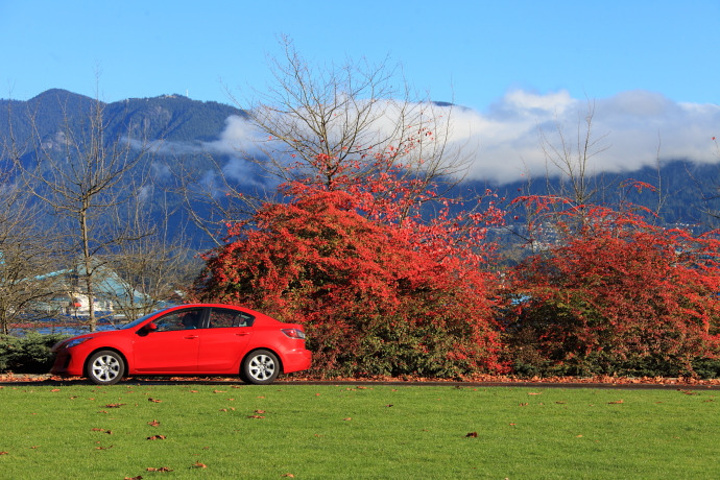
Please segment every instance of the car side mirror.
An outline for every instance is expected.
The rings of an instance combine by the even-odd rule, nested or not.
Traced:
[[[156,331],[158,327],[157,326],[154,322],[152,322],[146,325],[146,330],[149,332]]]

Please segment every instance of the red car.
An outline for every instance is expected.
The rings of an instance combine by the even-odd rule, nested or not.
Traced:
[[[115,384],[125,376],[162,375],[239,375],[245,382],[255,384],[270,384],[281,373],[288,373],[308,369],[311,364],[311,353],[305,347],[305,334],[302,325],[283,323],[258,312],[234,306],[214,304],[193,304],[168,308],[142,317],[115,330],[90,333],[63,340],[52,348],[57,357],[50,373],[63,376],[86,376],[95,384],[106,385]]]

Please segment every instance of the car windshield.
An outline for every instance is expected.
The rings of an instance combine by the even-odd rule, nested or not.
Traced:
[[[151,317],[156,315],[157,314],[166,310],[168,308],[153,312],[137,319],[129,323],[120,326],[117,328],[122,330],[126,329],[131,329],[142,323]]]

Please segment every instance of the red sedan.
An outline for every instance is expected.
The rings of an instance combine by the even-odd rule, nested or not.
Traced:
[[[240,307],[215,304],[193,304],[169,308],[144,316],[115,330],[84,334],[60,342],[52,348],[57,357],[50,373],[63,376],[86,376],[95,384],[106,385],[115,384],[125,376],[160,375],[239,375],[246,382],[254,384],[270,384],[281,373],[289,373],[308,369],[311,364],[311,353],[305,347],[305,334],[302,325],[280,322],[264,314]]]

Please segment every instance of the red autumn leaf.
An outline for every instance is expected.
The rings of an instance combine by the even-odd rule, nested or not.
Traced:
[[[465,435],[466,438],[476,438],[478,437],[478,433],[476,432],[470,432]]]
[[[152,420],[151,422],[148,422],[148,425],[155,427],[159,426],[160,424],[160,422],[156,420]]]
[[[619,399],[621,400],[608,402],[608,404],[622,404],[624,403],[623,399]]]
[[[196,461],[192,466],[195,468],[200,468],[202,469],[207,468],[207,465],[204,464],[199,462],[200,461]]]
[[[7,455],[10,453],[7,451],[0,451],[0,455]]]
[[[148,398],[149,403],[150,402],[157,403],[162,403],[162,400],[152,398]]]
[[[154,435],[146,438],[148,439],[146,440],[165,440],[167,436],[163,435]]]
[[[254,413],[258,414],[262,414],[267,413],[263,410],[255,410]]]
[[[121,408],[119,407],[126,405],[123,403],[113,403],[105,405],[106,408]]]

